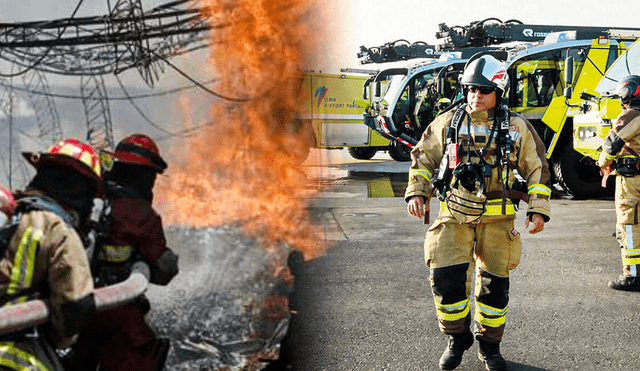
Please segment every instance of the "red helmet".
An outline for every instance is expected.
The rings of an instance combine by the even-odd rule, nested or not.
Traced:
[[[101,175],[101,164],[99,156],[96,150],[89,145],[81,142],[74,138],[69,138],[51,146],[45,153],[36,153],[24,152],[23,155],[29,163],[33,165],[36,169],[43,165],[52,164],[56,164],[71,168],[90,179],[100,179]]]
[[[160,155],[158,147],[154,141],[149,137],[143,134],[133,134],[121,140],[116,147],[114,155],[115,160],[120,162],[148,167],[161,174],[167,167],[167,165]]]
[[[0,187],[0,212],[4,212],[7,216],[11,216],[15,212],[17,205],[14,197],[12,193],[4,187]]]

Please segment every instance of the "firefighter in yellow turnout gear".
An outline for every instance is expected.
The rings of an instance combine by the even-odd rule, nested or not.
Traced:
[[[623,272],[617,279],[609,282],[609,287],[617,290],[632,291],[640,291],[640,281],[638,269],[640,268],[640,229],[638,207],[640,200],[639,156],[640,150],[640,76],[630,75],[620,80],[616,87],[616,94],[621,98],[623,110],[617,119],[616,123],[603,143],[603,149],[599,156],[598,163],[605,175],[604,180],[613,171],[617,174],[615,192],[616,222],[616,234],[621,250]]]
[[[94,288],[87,256],[79,233],[88,219],[93,205],[93,200],[100,187],[101,168],[98,155],[93,148],[74,139],[67,139],[53,146],[45,153],[34,154],[24,153],[27,159],[38,171],[25,190],[16,193],[17,204],[15,229],[7,243],[3,242],[0,263],[0,305],[8,306],[34,299],[45,299],[50,303],[51,322],[34,328],[0,336],[0,370],[13,370],[64,371],[54,350],[55,347],[65,348],[71,345],[95,308],[92,292]]]
[[[470,61],[464,71],[461,82],[465,89],[466,103],[437,117],[429,126],[412,152],[412,163],[405,195],[409,214],[420,218],[429,212],[429,200],[433,190],[437,190],[440,201],[440,215],[427,231],[424,247],[426,265],[430,268],[430,279],[440,330],[449,336],[449,343],[440,360],[442,370],[453,370],[461,363],[463,354],[473,344],[474,338],[470,328],[472,316],[475,322],[475,337],[479,342],[479,356],[488,370],[506,370],[506,363],[498,348],[503,335],[508,307],[509,272],[519,264],[522,249],[519,232],[514,228],[516,206],[513,201],[517,198],[528,200],[527,218],[525,224],[531,234],[542,231],[550,213],[549,172],[542,143],[532,127],[525,119],[500,104],[509,83],[503,64],[492,56],[485,55]],[[471,269],[475,265],[475,311],[471,312],[470,295]],[[514,169],[526,182],[528,188],[518,189]]]

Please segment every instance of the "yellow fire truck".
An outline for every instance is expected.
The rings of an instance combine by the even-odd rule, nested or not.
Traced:
[[[578,96],[582,101],[578,104],[572,104],[570,109],[576,111],[573,117],[573,148],[582,155],[595,161],[599,156],[604,140],[615,123],[621,111],[621,101],[614,91],[617,83],[623,78],[629,75],[640,75],[640,39],[631,45],[607,70],[605,74],[593,74],[597,77],[601,77],[597,86],[591,89],[582,89],[574,84],[576,69],[570,67],[565,77],[566,83],[569,88],[565,93],[566,98],[575,100],[573,92],[579,92]],[[601,174],[593,174],[597,181],[601,181]],[[566,61],[568,65],[574,61]]]
[[[379,151],[389,151],[390,141],[363,124],[363,114],[367,104],[363,100],[363,85],[370,75],[364,70],[359,73],[352,73],[332,74],[309,72],[304,73],[302,86],[299,118],[306,125],[311,125],[315,136],[314,147],[325,149],[338,149],[347,148],[352,157],[359,159],[370,159]],[[374,74],[378,71],[370,71]]]
[[[599,169],[591,157],[574,147],[577,143],[573,139],[576,132],[573,117],[579,110],[573,107],[579,99],[567,99],[562,95],[566,84],[560,77],[565,71],[565,58],[571,56],[574,61],[575,73],[571,84],[577,89],[594,89],[604,72],[625,49],[627,43],[640,37],[640,29],[615,29],[600,27],[528,25],[514,20],[502,23],[490,19],[463,27],[450,28],[440,24],[441,32],[436,35],[445,38],[446,43],[433,47],[424,43],[404,44],[391,44],[369,49],[362,47],[361,57],[368,63],[381,63],[427,56],[439,56],[439,62],[410,64],[405,68],[394,68],[382,71],[377,74],[391,80],[386,93],[375,100],[365,115],[365,124],[389,139],[411,148],[417,143],[423,132],[435,115],[458,104],[462,93],[457,80],[468,60],[479,53],[493,53],[505,61],[510,83],[507,103],[510,109],[521,114],[529,120],[544,142],[554,181],[575,196],[583,198],[597,197],[605,193],[600,184]],[[453,103],[448,107],[440,108],[442,98]],[[426,105],[422,95],[428,98]]]

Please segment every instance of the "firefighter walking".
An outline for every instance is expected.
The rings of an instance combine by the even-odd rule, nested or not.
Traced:
[[[155,142],[146,135],[134,134],[123,139],[116,147],[114,155],[115,163],[107,175],[105,185],[107,200],[100,223],[102,230],[98,235],[92,267],[97,287],[112,285],[125,280],[129,275],[132,265],[141,259],[148,264],[151,272],[150,283],[166,286],[178,272],[178,257],[167,246],[161,219],[152,207],[153,189],[157,174],[162,173],[167,167]],[[95,370],[99,366],[100,371],[149,371],[162,369],[169,349],[169,340],[157,337],[146,321],[144,316],[150,308],[148,300],[143,297],[137,302],[93,315],[91,328],[81,333],[73,352],[72,361],[69,370]]]
[[[70,346],[95,309],[92,291],[94,287],[87,257],[79,231],[84,230],[92,209],[94,199],[100,188],[101,169],[98,155],[93,148],[74,139],[67,139],[53,146],[45,153],[23,153],[27,160],[37,169],[37,173],[24,191],[16,192],[17,206],[14,217],[16,224],[10,223],[15,229],[7,243],[2,244],[2,258],[0,262],[0,300],[4,306],[20,303],[33,299],[44,299],[49,301],[51,313],[51,323],[0,337],[0,368],[16,370],[62,371],[62,367],[53,348]]]
[[[640,266],[640,226],[638,222],[638,206],[640,199],[639,157],[640,149],[640,76],[630,75],[620,80],[616,87],[616,94],[620,97],[623,110],[618,117],[614,126],[610,131],[603,145],[603,149],[600,153],[598,163],[604,173],[603,186],[606,186],[606,179],[612,171],[617,176],[615,182],[616,236],[621,249],[622,267],[622,274],[615,280],[609,281],[609,288],[626,291],[640,291],[640,279],[638,275]]]
[[[440,330],[449,336],[449,342],[438,363],[443,370],[452,370],[461,364],[463,354],[474,343],[474,334],[479,343],[479,357],[488,370],[506,370],[506,362],[500,353],[499,346],[502,339],[508,310],[509,272],[519,264],[522,247],[519,233],[514,227],[517,199],[528,200],[527,218],[524,225],[532,233],[541,232],[550,215],[550,194],[548,165],[544,157],[544,147],[531,125],[522,117],[509,111],[501,102],[508,88],[508,76],[502,63],[492,56],[486,55],[470,61],[463,72],[461,83],[465,91],[466,101],[458,107],[440,115],[431,123],[412,152],[412,162],[405,197],[409,214],[421,218],[429,214],[429,198],[436,189],[440,200],[440,214],[426,233],[424,248],[426,266],[430,267],[430,281]],[[472,267],[475,267],[475,309],[472,315],[470,299]],[[514,170],[527,182],[521,190]],[[472,316],[475,322],[474,333],[470,329]]]

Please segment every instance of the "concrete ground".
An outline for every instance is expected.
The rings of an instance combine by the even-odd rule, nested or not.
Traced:
[[[307,170],[323,173],[330,181],[323,183],[323,191],[313,203],[313,212],[325,225],[326,237],[334,242],[324,256],[298,265],[295,270],[296,292],[293,298],[296,311],[281,363],[277,367],[304,371],[439,370],[438,360],[446,344],[446,338],[437,328],[434,306],[428,283],[428,269],[424,266],[422,244],[427,225],[408,215],[402,198],[409,164],[394,162],[381,153],[369,161],[357,161],[346,158],[343,153],[323,167]],[[618,292],[607,288],[607,282],[621,274],[620,258],[614,235],[615,214],[613,200],[573,200],[567,197],[552,199],[552,219],[539,234],[529,235],[524,228],[524,211],[519,212],[516,224],[522,234],[523,252],[520,266],[512,272],[509,309],[505,335],[501,348],[511,370],[636,370],[640,352],[639,293]],[[482,370],[475,344],[466,354],[459,370]],[[438,210],[434,201],[430,209]],[[431,221],[437,217],[433,211]]]

